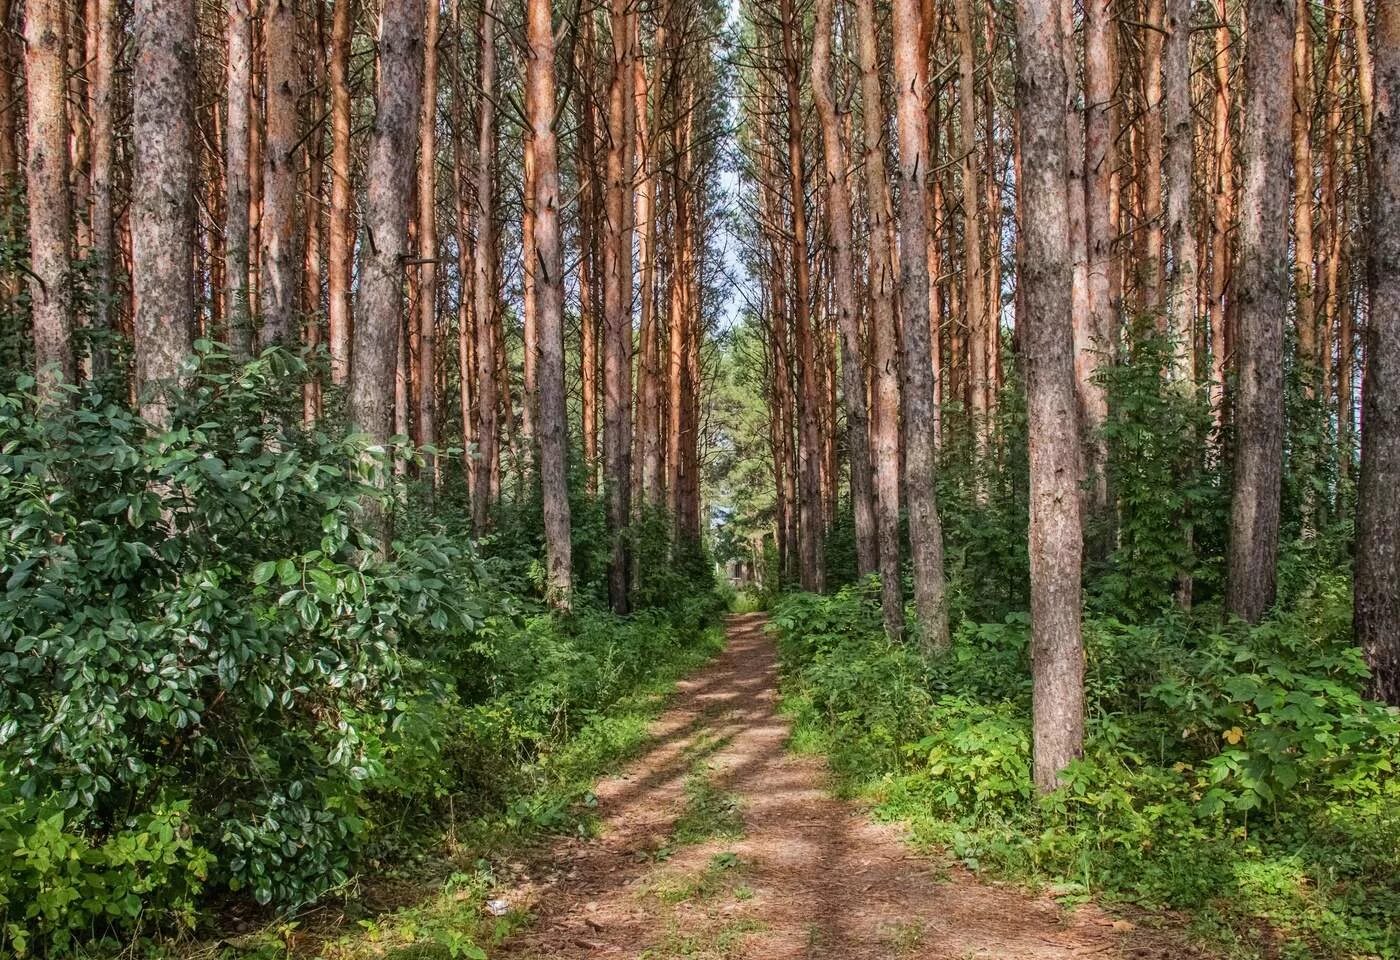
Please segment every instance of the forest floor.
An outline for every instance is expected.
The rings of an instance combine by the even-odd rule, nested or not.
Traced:
[[[776,651],[760,614],[731,617],[726,652],[681,684],[669,709],[656,722],[647,752],[597,787],[599,830],[593,838],[567,838],[540,852],[521,872],[527,878],[496,892],[514,910],[528,911],[534,920],[492,956],[536,960],[614,956],[642,960],[760,958],[1018,958],[1180,958],[1196,955],[1175,931],[1110,916],[1091,904],[1063,908],[1054,899],[980,881],[962,868],[919,853],[905,842],[898,827],[873,822],[859,806],[834,798],[822,758],[788,752],[789,724],[779,711]]]

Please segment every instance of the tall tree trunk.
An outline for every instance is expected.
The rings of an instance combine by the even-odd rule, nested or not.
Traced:
[[[111,332],[115,325],[116,267],[114,187],[113,167],[115,159],[113,124],[115,111],[114,86],[116,63],[116,5],[114,0],[95,0],[96,23],[88,25],[94,41],[95,54],[90,72],[92,121],[91,137],[92,233],[92,252],[95,269],[92,314],[92,325],[100,337]],[[103,375],[110,367],[110,351],[107,344],[99,340],[93,344],[92,369],[95,376]],[[0,96],[9,96],[8,88],[2,88]]]
[[[653,506],[659,503],[662,495],[660,480],[660,445],[658,413],[659,383],[657,352],[659,342],[656,303],[656,268],[657,236],[659,119],[649,118],[649,94],[659,118],[661,103],[661,78],[668,54],[666,17],[670,9],[663,9],[654,39],[656,53],[650,80],[646,74],[644,58],[638,57],[634,65],[634,92],[641,187],[637,201],[637,219],[642,235],[639,245],[640,267],[641,356],[638,365],[639,394],[634,433],[634,477],[644,502]]]
[[[1215,11],[1217,26],[1214,32],[1215,88],[1213,118],[1214,183],[1211,243],[1211,403],[1218,431],[1223,431],[1226,417],[1226,389],[1227,365],[1230,354],[1230,304],[1235,298],[1229,294],[1231,286],[1231,232],[1234,221],[1234,156],[1230,120],[1230,47],[1232,42],[1226,0],[1217,0]]]
[[[355,21],[356,0],[335,0],[329,65],[331,141],[331,188],[328,233],[328,282],[327,330],[332,382],[343,386],[349,377],[353,326],[352,319],[351,288],[355,230],[351,133],[352,115],[349,64]]]
[[[1104,386],[1096,379],[1100,364],[1111,355],[1116,311],[1112,282],[1117,269],[1113,250],[1117,229],[1112,216],[1115,171],[1118,161],[1111,114],[1116,93],[1114,38],[1116,29],[1110,0],[1090,0],[1085,5],[1085,182],[1087,266],[1087,314],[1075,314],[1075,380],[1088,493],[1086,502],[1090,519],[1104,517],[1109,508],[1105,447],[1100,432],[1107,415],[1107,401]]]
[[[189,82],[195,69],[196,9],[193,0],[170,3],[159,0],[137,0],[134,10],[133,138],[135,146],[132,247],[136,381],[142,395],[142,415],[152,423],[163,426],[169,423],[169,392],[178,389],[180,366],[190,351],[196,306],[193,275],[195,160],[193,85]]]
[[[1057,788],[1066,765],[1082,754],[1084,734],[1084,654],[1081,632],[1081,576],[1082,533],[1078,495],[1079,445],[1074,426],[1075,390],[1072,332],[1072,267],[1068,246],[1069,218],[1064,185],[1067,162],[1064,36],[1055,0],[1017,0],[1017,89],[1025,182],[1021,184],[1026,258],[1021,267],[1026,326],[1023,332],[1027,383],[1030,484],[1029,550],[1031,583],[1034,781],[1041,792]]]
[[[226,186],[224,239],[225,275],[224,308],[229,346],[235,358],[247,358],[252,351],[252,306],[249,287],[251,231],[250,217],[251,199],[250,172],[251,157],[250,128],[253,118],[253,25],[250,0],[229,0],[227,34],[227,113],[225,139],[225,178]]]
[[[975,34],[970,0],[955,0],[954,4],[958,33],[959,55],[959,95],[960,145],[963,202],[965,262],[963,276],[963,304],[966,312],[968,332],[968,351],[967,358],[976,453],[979,461],[986,457],[991,404],[988,370],[989,363],[994,362],[987,352],[987,325],[994,321],[987,315],[985,291],[986,284],[985,259],[978,211],[981,203],[981,186],[977,166],[976,131]],[[979,498],[984,494],[979,485]]]
[[[868,264],[871,333],[875,384],[872,426],[877,536],[879,551],[883,622],[887,636],[893,640],[902,636],[905,621],[900,556],[900,499],[899,444],[901,399],[897,328],[894,311],[895,277],[889,240],[892,210],[885,163],[885,116],[878,53],[878,37],[873,0],[856,0],[863,137],[866,207],[869,221]]]
[[[1308,0],[1297,0],[1295,7],[1295,28],[1293,48],[1294,92],[1292,108],[1292,136],[1294,180],[1294,260],[1293,280],[1298,359],[1306,396],[1310,398],[1315,394],[1315,383],[1319,362],[1315,313],[1315,287],[1312,274],[1315,256],[1313,229],[1313,165],[1310,127],[1313,107],[1312,83],[1311,18]]]
[[[630,521],[632,341],[632,233],[631,228],[633,127],[632,58],[635,54],[630,4],[625,0],[610,0],[610,13],[613,55],[609,96],[607,172],[608,188],[606,213],[608,232],[605,253],[604,382],[604,467],[611,549],[608,579],[610,605],[616,613],[628,613],[629,565],[625,530]]]
[[[850,484],[857,550],[857,570],[862,576],[878,569],[878,548],[875,526],[870,440],[855,286],[850,189],[847,180],[847,157],[840,118],[831,89],[831,42],[834,0],[818,0],[811,64],[812,86],[821,124],[826,172],[826,194],[830,233],[831,277],[842,351],[842,395],[847,417],[847,445],[850,461]]]
[[[476,327],[477,377],[477,457],[475,465],[473,524],[479,534],[487,528],[498,482],[499,443],[498,428],[499,392],[497,377],[496,311],[497,299],[493,263],[495,216],[493,189],[493,169],[496,150],[495,97],[496,64],[494,0],[483,0],[479,22],[477,147],[474,170],[477,226],[473,275],[474,311]]]
[[[76,381],[77,368],[72,338],[72,213],[68,177],[69,161],[66,78],[66,24],[62,0],[27,0],[25,11],[24,35],[28,104],[27,204],[29,213],[31,310],[39,397],[46,402],[63,402],[57,385]]]
[[[1143,121],[1140,132],[1141,156],[1141,188],[1143,256],[1138,264],[1144,310],[1158,312],[1163,304],[1163,279],[1165,267],[1163,248],[1163,203],[1162,186],[1164,131],[1162,65],[1163,61],[1165,0],[1147,0],[1143,47],[1142,71],[1144,87]]]
[[[424,0],[383,0],[377,46],[379,55],[377,109],[370,137],[359,276],[360,280],[349,390],[349,420],[377,446],[386,447],[394,428],[395,378],[401,365],[400,346],[405,326],[404,292],[405,261],[410,252],[408,232],[422,91]],[[389,530],[384,529],[386,547]]]
[[[308,26],[313,42],[306,84],[311,101],[307,108],[311,130],[307,152],[307,188],[304,200],[305,210],[304,257],[302,271],[302,289],[303,344],[309,351],[315,351],[321,346],[321,302],[322,280],[321,249],[324,172],[325,167],[324,138],[317,123],[325,108],[324,92],[319,79],[327,73],[324,0],[314,0],[314,13]],[[322,414],[322,384],[319,369],[313,369],[304,387],[304,419],[308,424],[316,421]]]
[[[1244,187],[1240,233],[1238,384],[1235,456],[1225,611],[1252,623],[1258,621],[1275,602],[1283,446],[1282,340],[1289,285],[1287,221],[1289,137],[1292,85],[1293,6],[1291,0],[1249,0],[1245,70]]]
[[[537,371],[539,464],[546,545],[546,588],[551,604],[567,610],[571,602],[572,580],[570,513],[567,482],[568,447],[563,330],[564,289],[563,256],[559,216],[559,183],[556,136],[553,127],[556,111],[554,45],[550,0],[528,0],[526,9],[529,58],[527,65],[527,113],[535,165],[534,176],[536,319],[540,353]]]
[[[928,652],[942,653],[950,644],[943,564],[942,532],[936,504],[935,465],[932,425],[933,379],[929,363],[928,277],[923,263],[927,245],[925,214],[928,139],[923,98],[926,81],[926,52],[922,44],[917,0],[894,0],[894,72],[897,92],[896,109],[899,143],[900,227],[900,310],[905,363],[903,371],[905,482],[919,644]]]
[[[1173,359],[1170,374],[1174,381],[1190,389],[1194,384],[1194,335],[1197,298],[1197,260],[1196,233],[1191,203],[1194,164],[1193,155],[1194,130],[1190,80],[1191,74],[1190,40],[1193,0],[1166,0],[1165,27],[1168,32],[1163,55],[1163,117],[1165,125],[1166,237],[1171,253],[1166,302],[1166,322],[1173,349]]]
[[[1378,5],[1375,110],[1371,128],[1370,223],[1377,228],[1367,245],[1370,321],[1366,329],[1366,367],[1363,385],[1362,461],[1358,497],[1354,629],[1372,671],[1372,689],[1378,698],[1400,707],[1400,234],[1392,227],[1400,221],[1400,9],[1392,2]]]
[[[419,418],[417,424],[419,444],[432,447],[437,442],[436,343],[437,290],[437,141],[436,131],[438,72],[439,0],[427,0],[425,9],[423,86],[419,135],[417,237],[419,266],[417,276],[417,317],[419,349],[418,408]],[[424,450],[423,475],[430,490],[437,484],[436,456]]]
[[[259,345],[294,344],[297,285],[295,246],[297,157],[299,141],[298,107],[301,83],[296,56],[297,0],[269,0],[263,22],[266,104],[262,206],[259,255],[261,323]]]
[[[780,0],[782,43],[782,67],[786,86],[787,132],[787,151],[794,272],[793,317],[800,388],[798,393],[800,494],[798,503],[799,519],[800,582],[804,591],[821,592],[825,589],[824,532],[821,509],[821,450],[818,417],[819,395],[811,316],[811,293],[801,107],[795,14],[791,0]]]

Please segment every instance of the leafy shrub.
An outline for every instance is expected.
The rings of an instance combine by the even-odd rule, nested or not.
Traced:
[[[867,585],[824,598],[801,595],[782,599],[774,613],[788,696],[803,735],[820,737],[847,787],[869,793],[887,815],[911,820],[916,835],[976,867],[1057,885],[1060,889],[1194,911],[1202,923],[1229,923],[1244,940],[1258,935],[1257,920],[1267,920],[1298,955],[1400,957],[1400,881],[1392,862],[1400,837],[1400,781],[1393,766],[1400,751],[1400,714],[1363,697],[1366,669],[1350,638],[1346,582],[1337,576],[1314,575],[1312,591],[1289,611],[1252,629],[1174,614],[1145,624],[1090,617],[1086,622],[1089,739],[1085,757],[1069,768],[1064,789],[1040,798],[1030,789],[1028,619],[1016,614],[997,624],[960,624],[949,656],[927,665],[908,648],[888,643],[880,630],[877,592]]]
[[[405,686],[405,654],[432,632],[470,630],[464,548],[438,535],[402,544],[392,560],[383,560],[360,530],[359,504],[380,495],[362,480],[363,451],[351,440],[298,428],[285,399],[301,367],[277,352],[236,370],[205,344],[206,355],[162,434],[97,391],[75,396],[72,408],[37,417],[25,396],[0,397],[0,564],[6,580],[0,611],[0,776],[21,803],[63,811],[61,822],[47,819],[51,842],[67,836],[98,878],[120,848],[176,813],[201,850],[177,854],[231,890],[247,889],[259,903],[295,904],[345,879],[364,824],[363,789],[385,771],[371,747],[394,723]],[[30,871],[14,875],[17,900],[38,897],[48,881]],[[38,930],[61,939],[72,915],[42,910]],[[199,886],[170,870],[171,897],[177,901]],[[160,881],[147,871],[143,894],[158,902]],[[0,842],[17,849],[34,838],[9,833]]]

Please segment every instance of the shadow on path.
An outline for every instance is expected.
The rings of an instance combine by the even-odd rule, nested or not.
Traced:
[[[536,921],[503,947],[499,956],[527,960],[608,957],[666,960],[676,958],[872,960],[876,958],[1178,958],[1192,955],[1190,949],[1109,919],[1091,906],[1067,914],[1054,901],[987,884],[918,856],[902,841],[898,827],[872,823],[859,809],[828,794],[828,775],[820,759],[788,754],[789,724],[777,711],[777,655],[761,614],[730,618],[726,652],[680,686],[673,704],[653,727],[651,748],[620,774],[598,784],[601,833],[596,839],[564,839],[529,873],[546,879],[504,893],[514,903],[531,909]],[[742,833],[682,845],[673,835],[677,821],[695,805],[697,782],[713,802],[731,805],[742,820]]]

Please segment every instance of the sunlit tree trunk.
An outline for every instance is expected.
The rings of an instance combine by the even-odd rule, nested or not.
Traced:
[[[474,527],[479,533],[487,528],[499,481],[499,444],[498,427],[499,393],[497,370],[496,316],[497,292],[493,267],[493,253],[495,242],[495,208],[493,192],[493,167],[496,149],[495,96],[496,69],[494,0],[483,0],[479,21],[477,142],[474,175],[476,207],[475,212],[476,231],[473,284],[477,363],[477,446],[472,510]]]
[[[359,272],[359,288],[349,390],[349,419],[375,446],[386,446],[394,429],[395,378],[400,365],[401,341],[405,324],[404,291],[405,261],[410,252],[408,233],[422,92],[424,0],[383,0],[377,46],[379,57],[377,108],[370,136]]]
[[[265,140],[263,146],[262,207],[259,254],[261,323],[258,340],[260,346],[294,344],[295,318],[298,288],[295,251],[297,199],[296,187],[299,141],[298,105],[302,82],[296,59],[297,0],[267,0],[263,22],[263,45],[266,68],[265,87]]]
[[[356,0],[334,0],[328,77],[330,86],[331,159],[330,166],[331,186],[328,228],[327,332],[332,382],[342,386],[349,376],[352,332],[351,280],[355,227],[351,133],[351,97],[349,63],[355,20]]]
[[[88,25],[95,53],[90,71],[91,134],[92,236],[92,255],[95,272],[91,324],[101,337],[114,328],[116,288],[117,250],[115,246],[114,161],[114,88],[116,61],[117,10],[114,0],[97,0],[93,5],[97,22]],[[92,367],[95,377],[105,373],[110,368],[110,353],[106,345],[99,342],[93,346]],[[8,87],[0,87],[0,96],[9,96]],[[0,180],[5,174],[0,164]]]
[[[978,461],[986,457],[991,403],[988,368],[994,360],[987,352],[987,325],[993,321],[987,314],[985,289],[986,285],[985,260],[978,210],[981,202],[981,183],[976,145],[976,82],[975,63],[976,47],[971,0],[954,0],[958,37],[960,146],[963,205],[963,230],[965,257],[963,276],[963,305],[966,313],[968,330],[968,349],[966,357]],[[979,498],[986,493],[979,488]]]
[[[1211,403],[1218,431],[1224,429],[1226,414],[1226,389],[1227,367],[1232,347],[1230,340],[1230,304],[1235,298],[1230,294],[1232,265],[1231,233],[1234,221],[1234,195],[1235,189],[1233,143],[1230,122],[1231,105],[1230,48],[1232,42],[1226,0],[1217,0],[1215,11],[1217,26],[1214,32],[1215,90],[1213,100],[1213,131],[1214,177],[1212,201],[1213,213],[1211,235]]]
[[[885,161],[885,116],[878,53],[878,39],[874,0],[856,0],[863,135],[865,194],[868,222],[868,273],[870,321],[874,375],[872,427],[877,536],[879,552],[883,620],[887,636],[894,640],[902,636],[905,618],[901,577],[899,440],[901,407],[897,331],[894,309],[895,277],[889,240],[892,211]]]
[[[847,180],[847,156],[841,121],[831,89],[831,37],[833,25],[833,0],[818,0],[811,63],[812,86],[821,124],[826,172],[826,193],[830,235],[831,278],[842,350],[842,395],[847,417],[847,448],[850,460],[850,484],[856,539],[858,572],[863,575],[878,569],[878,545],[876,540],[869,430],[855,286],[850,189]]]
[[[193,85],[189,82],[195,68],[196,14],[194,1],[138,0],[134,9],[135,47],[133,86],[133,136],[135,148],[132,243],[136,380],[142,396],[141,414],[154,424],[165,425],[169,420],[169,392],[178,389],[180,368],[190,351],[196,306],[193,274],[195,160]]]
[[[46,402],[63,400],[56,386],[75,381],[77,369],[72,337],[72,211],[68,180],[69,160],[66,78],[66,21],[61,0],[28,0],[25,9],[24,37],[28,108],[27,204],[29,217],[31,309],[39,396]],[[160,40],[172,42],[178,37],[159,35]],[[149,16],[139,26],[152,27]]]
[[[426,0],[425,12],[423,86],[419,135],[417,239],[419,266],[417,274],[417,315],[420,375],[418,381],[418,440],[421,445],[432,446],[437,443],[436,326],[438,293],[437,272],[438,237],[436,224],[437,212],[437,140],[436,131],[438,76],[438,40],[440,16],[439,0]],[[430,491],[437,483],[436,457],[432,452],[424,451],[423,476]]]
[[[932,429],[933,374],[925,359],[929,354],[928,279],[924,262],[927,241],[925,217],[928,137],[923,97],[926,84],[926,52],[922,43],[917,0],[894,0],[894,62],[899,150],[900,240],[900,310],[905,363],[903,373],[905,485],[919,644],[928,652],[941,653],[950,644],[943,564],[942,532],[936,504],[934,445]]]
[[[1111,0],[1089,0],[1085,5],[1085,56],[1084,60],[1085,120],[1084,196],[1086,205],[1087,313],[1074,315],[1076,393],[1083,444],[1089,519],[1104,517],[1109,508],[1105,447],[1099,433],[1108,413],[1104,387],[1097,379],[1098,368],[1111,352],[1117,306],[1114,301],[1113,278],[1118,269],[1114,254],[1116,226],[1113,220],[1114,171],[1119,161],[1113,132],[1112,108],[1117,86],[1114,50],[1115,29]]]
[[[1295,28],[1293,48],[1294,89],[1291,132],[1292,136],[1294,183],[1294,251],[1293,284],[1298,359],[1306,396],[1310,398],[1315,394],[1315,381],[1319,363],[1315,314],[1315,287],[1312,274],[1315,255],[1313,224],[1313,161],[1310,129],[1313,107],[1311,28],[1308,0],[1297,0],[1295,7]]]
[[[535,167],[533,181],[536,316],[536,331],[540,352],[537,370],[539,471],[542,494],[546,549],[546,592],[553,606],[563,609],[570,607],[572,588],[570,513],[567,484],[568,448],[563,331],[564,287],[562,239],[559,218],[559,183],[556,136],[553,128],[556,106],[553,26],[550,0],[527,0],[526,12],[529,53],[526,82],[526,103]]]
[[[1190,80],[1191,76],[1190,35],[1193,0],[1166,0],[1165,27],[1168,33],[1163,56],[1163,113],[1166,143],[1165,173],[1166,185],[1166,240],[1172,253],[1167,280],[1166,316],[1168,334],[1172,341],[1173,357],[1170,374],[1176,382],[1189,388],[1194,385],[1194,334],[1197,297],[1197,258],[1196,235],[1191,202],[1194,166],[1193,149],[1194,135]]]
[[[1283,448],[1283,326],[1289,290],[1288,235],[1288,167],[1293,65],[1294,10],[1291,0],[1249,0],[1245,71],[1244,184],[1240,225],[1238,384],[1234,476],[1228,556],[1226,612],[1256,623],[1275,602]]]
[[[632,231],[629,223],[633,206],[633,127],[632,60],[635,52],[629,0],[610,0],[610,28],[612,36],[612,74],[609,89],[607,173],[608,185],[606,212],[608,234],[605,245],[604,388],[604,476],[611,547],[608,578],[610,606],[617,613],[628,612],[629,564],[625,530],[630,521],[630,489],[632,353]]]
[[[1082,538],[1077,481],[1079,474],[1079,441],[1074,428],[1075,387],[1071,313],[1073,268],[1069,253],[1067,196],[1063,188],[1067,166],[1065,40],[1055,0],[1017,0],[1017,96],[1026,182],[1021,183],[1025,238],[1025,262],[1021,265],[1026,327],[1023,336],[1027,382],[1030,477],[1029,553],[1031,584],[1034,782],[1041,792],[1056,788],[1065,767],[1082,753],[1084,734],[1084,654],[1081,633],[1081,563]]]

